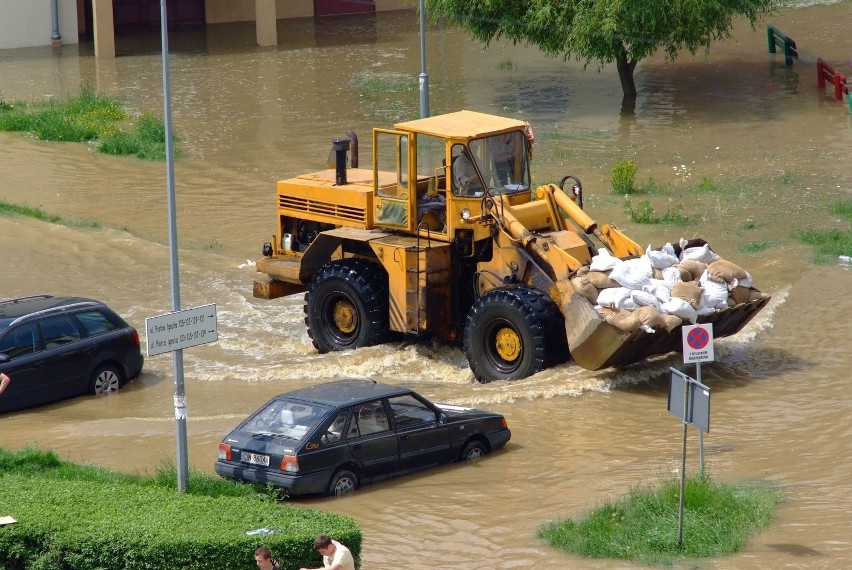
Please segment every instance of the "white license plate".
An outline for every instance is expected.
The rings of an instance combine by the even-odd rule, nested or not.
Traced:
[[[241,456],[243,461],[252,464],[264,466],[269,466],[270,462],[270,457],[267,455],[256,454],[254,453],[243,452]]]

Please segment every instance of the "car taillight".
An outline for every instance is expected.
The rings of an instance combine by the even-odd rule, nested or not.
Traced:
[[[299,470],[298,460],[296,456],[288,455],[284,455],[282,459],[280,467],[281,470],[286,472],[297,473]]]
[[[219,451],[219,459],[224,460],[231,461],[232,457],[231,446],[225,443],[220,443],[218,447]]]
[[[140,338],[138,332],[139,331],[134,330],[132,334],[132,338],[135,345],[139,346],[140,344]]]
[[[508,424],[506,419],[504,418],[501,419],[502,426],[503,428],[508,429]]]

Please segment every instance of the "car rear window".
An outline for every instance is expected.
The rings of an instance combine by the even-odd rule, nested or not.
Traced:
[[[96,310],[79,312],[75,315],[85,329],[87,336],[93,336],[114,330],[118,327],[102,312]]]

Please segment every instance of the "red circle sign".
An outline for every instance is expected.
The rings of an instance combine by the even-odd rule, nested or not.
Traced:
[[[687,343],[689,347],[695,350],[699,350],[705,348],[710,340],[710,336],[707,330],[701,327],[694,327],[687,335]]]

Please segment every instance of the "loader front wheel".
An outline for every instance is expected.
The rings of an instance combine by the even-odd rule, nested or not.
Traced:
[[[555,350],[553,337],[561,327],[561,317],[555,305],[543,292],[524,286],[491,290],[475,302],[467,317],[464,334],[464,349],[471,368],[477,380],[483,382],[524,378],[544,369],[556,360],[547,352]],[[563,346],[561,350],[567,351],[567,346]]]
[[[345,259],[326,264],[314,275],[305,297],[305,322],[314,347],[321,353],[371,346],[386,341],[389,333],[388,318],[388,275],[377,265],[361,259]]]

